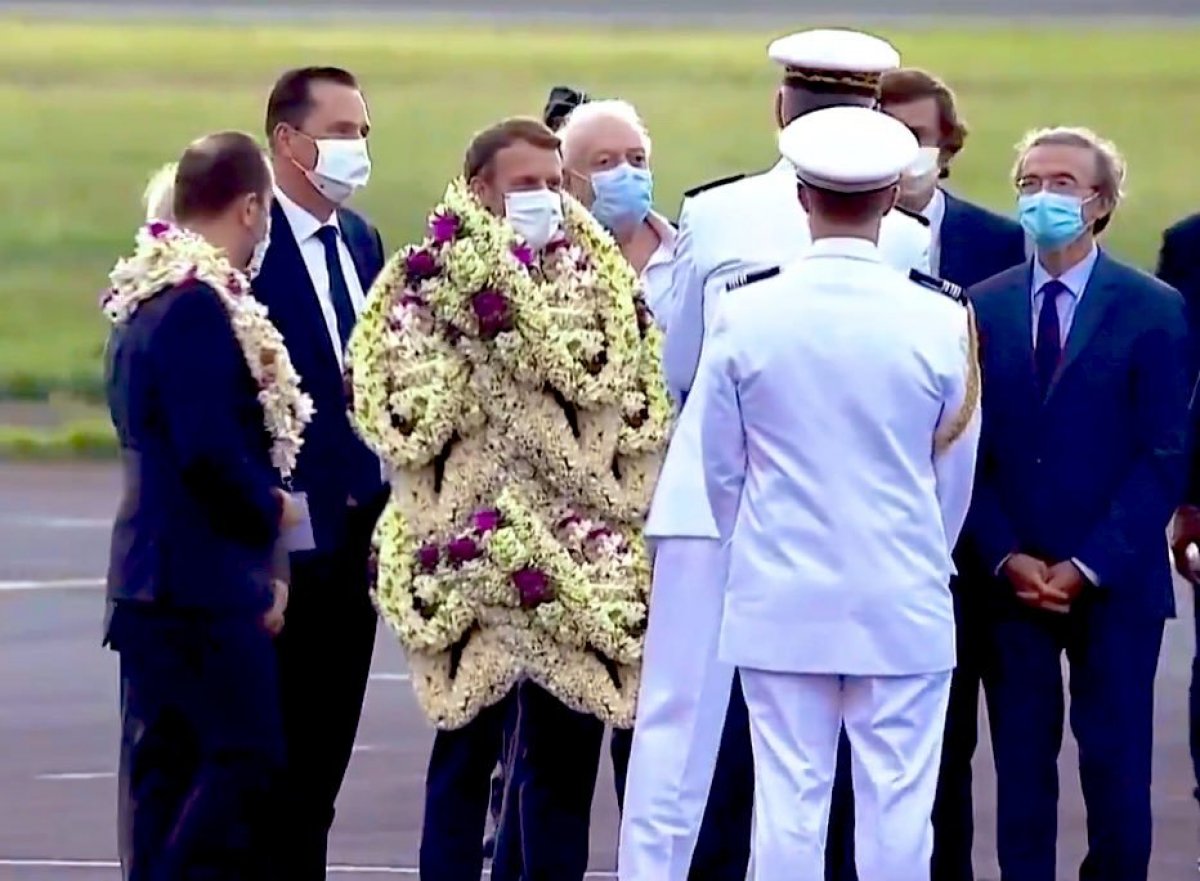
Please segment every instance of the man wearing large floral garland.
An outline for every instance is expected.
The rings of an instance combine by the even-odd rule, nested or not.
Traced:
[[[536,119],[508,119],[479,134],[468,149],[463,171],[430,217],[425,241],[396,254],[373,289],[350,348],[356,423],[396,476],[394,494],[377,531],[378,565],[377,604],[407,651],[419,704],[439,729],[429,767],[421,862],[422,876],[450,881],[479,879],[489,782],[511,701],[519,700],[525,765],[518,797],[527,881],[575,881],[587,870],[589,811],[605,723],[628,727],[633,721],[650,575],[649,559],[640,534],[670,426],[672,406],[662,377],[659,334],[640,298],[637,278],[609,235],[562,188],[558,138]]]
[[[271,776],[282,764],[284,747],[272,637],[281,627],[286,594],[279,542],[283,528],[299,524],[300,508],[280,486],[292,472],[312,410],[278,332],[250,294],[248,273],[267,233],[273,177],[260,148],[243,133],[226,132],[198,140],[185,151],[168,186],[160,175],[157,190],[172,194],[171,221],[152,220],[138,232],[136,252],[116,265],[102,307],[114,326],[108,353],[108,400],[121,447],[125,492],[114,523],[108,581],[109,618],[104,641],[120,654],[123,728],[120,812],[122,864],[127,878],[184,878],[259,879],[263,874],[248,846],[262,817]]]

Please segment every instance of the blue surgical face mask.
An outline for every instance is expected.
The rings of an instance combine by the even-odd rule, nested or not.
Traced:
[[[591,212],[598,222],[611,231],[637,225],[646,219],[651,209],[653,190],[652,174],[647,168],[637,168],[624,163],[619,166],[592,174],[590,179],[595,198],[591,207]]]
[[[1094,196],[1084,200],[1077,196],[1058,193],[1043,190],[1035,193],[1023,194],[1018,198],[1018,210],[1020,224],[1038,246],[1049,249],[1061,248],[1077,240],[1085,231],[1088,225],[1083,216],[1084,207]]]

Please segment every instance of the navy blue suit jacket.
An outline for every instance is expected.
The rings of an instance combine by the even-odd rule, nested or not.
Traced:
[[[1096,573],[1101,583],[1097,593],[1136,611],[1167,617],[1174,614],[1172,582],[1164,531],[1181,497],[1185,478],[1189,388],[1182,300],[1175,290],[1101,252],[1076,312],[1060,366],[1043,401],[1036,391],[1032,331],[1031,263],[1019,265],[971,289],[980,331],[983,384],[983,419],[977,482],[966,531],[988,572],[994,572],[1009,553],[1025,552],[1053,563],[1076,558]]]
[[[350,422],[344,381],[311,280],[283,209],[276,202],[272,212],[271,241],[260,272],[253,282],[254,295],[268,307],[269,317],[282,334],[304,390],[312,397],[317,412],[306,430],[293,481],[294,490],[307,494],[318,551],[337,549],[345,537],[348,499],[361,493],[355,485],[356,476],[373,467],[378,474],[378,460],[359,439]],[[364,292],[368,291],[386,261],[379,232],[359,215],[347,209],[339,209],[337,218]],[[360,504],[375,503],[375,499],[354,498]]]
[[[108,349],[107,393],[112,419],[120,442],[124,469],[124,492],[113,530],[108,581],[109,601],[149,601],[176,610],[263,612],[270,605],[273,550],[278,532],[280,503],[272,491],[279,481],[270,461],[270,438],[265,429],[256,387],[218,294],[202,282],[188,282],[144,303],[125,326],[114,331]]]
[[[1025,234],[1018,223],[944,191],[945,199],[945,212],[941,223],[938,276],[967,288],[1025,261]]]

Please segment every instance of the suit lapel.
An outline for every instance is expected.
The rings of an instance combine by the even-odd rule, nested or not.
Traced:
[[[937,274],[942,278],[960,284],[964,284],[963,280],[967,275],[960,263],[960,256],[964,253],[963,242],[969,240],[968,231],[963,228],[968,218],[961,205],[960,201],[947,192],[943,190],[945,205],[940,230],[938,231],[939,241]]]
[[[362,291],[365,295],[369,292],[375,276],[371,271],[367,244],[361,234],[360,226],[354,217],[347,211],[339,209],[338,214],[339,224],[348,250],[352,258]]]
[[[1118,293],[1106,256],[1100,252],[1087,285],[1077,306],[1060,363],[1051,381],[1046,398],[1052,396],[1062,377],[1086,348],[1102,324]]]
[[[277,273],[273,301],[270,305],[271,310],[286,310],[294,319],[283,319],[285,323],[299,330],[307,337],[302,345],[288,347],[293,359],[302,362],[307,360],[306,354],[311,353],[314,360],[319,362],[315,369],[332,371],[333,375],[340,375],[337,360],[317,296],[293,232],[281,207],[277,203],[273,205],[272,234],[267,263],[264,267],[264,274],[269,271]]]

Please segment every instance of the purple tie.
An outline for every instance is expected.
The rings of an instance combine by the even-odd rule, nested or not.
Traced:
[[[1068,288],[1058,280],[1051,280],[1041,288],[1042,302],[1040,307],[1035,349],[1035,360],[1037,379],[1040,393],[1044,397],[1047,392],[1061,357],[1060,327],[1057,306],[1058,297],[1069,294]]]

